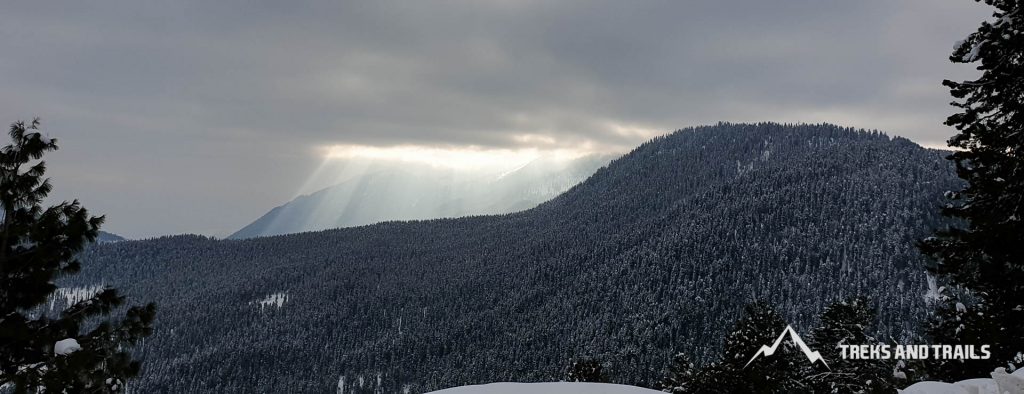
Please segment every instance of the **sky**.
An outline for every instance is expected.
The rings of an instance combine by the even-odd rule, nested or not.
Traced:
[[[56,199],[78,198],[95,213],[108,215],[105,230],[133,238],[185,233],[225,236],[298,194],[327,185],[309,176],[356,159],[420,158],[419,166],[513,161],[548,153],[572,156],[592,152],[624,152],[652,137],[684,127],[726,121],[826,122],[885,131],[930,147],[941,147],[953,131],[941,123],[952,111],[942,79],[967,79],[977,74],[971,67],[947,62],[954,42],[972,32],[992,11],[970,0],[762,1],[672,1],[536,0],[303,2],[245,1],[97,1],[7,2],[0,11],[0,122],[42,118],[44,131],[60,141],[61,150],[47,157]]]

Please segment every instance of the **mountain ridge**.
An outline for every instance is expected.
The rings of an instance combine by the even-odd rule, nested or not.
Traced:
[[[738,310],[750,300],[768,300],[796,327],[807,327],[828,302],[857,294],[872,295],[879,306],[879,333],[902,339],[914,329],[923,311],[924,273],[913,242],[944,222],[935,209],[943,192],[959,185],[950,165],[940,153],[880,133],[828,125],[760,124],[724,124],[689,128],[647,142],[595,172],[590,178],[530,210],[498,215],[396,222],[253,239],[220,241],[199,237],[174,237],[97,246],[86,251],[84,271],[74,279],[85,285],[102,278],[140,299],[156,301],[162,309],[158,331],[139,351],[149,362],[139,387],[152,391],[333,391],[342,380],[347,393],[408,390],[414,392],[496,381],[553,381],[572,358],[591,357],[608,361],[613,382],[650,385],[675,352],[684,351],[700,359],[715,353]],[[270,307],[260,305],[272,296],[283,302]]]
[[[96,241],[101,243],[110,242],[117,242],[126,241],[127,239],[121,236],[116,234],[103,231],[99,231]]]

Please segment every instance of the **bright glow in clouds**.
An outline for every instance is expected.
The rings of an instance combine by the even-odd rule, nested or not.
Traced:
[[[499,171],[520,166],[542,157],[550,159],[570,160],[583,156],[589,152],[565,149],[542,150],[535,148],[513,149],[492,149],[478,147],[448,148],[414,145],[400,145],[384,147],[361,145],[334,145],[326,148],[326,159],[381,161],[425,165],[441,168],[448,168],[456,170],[490,170]]]
[[[628,125],[611,122],[610,121],[607,128],[618,136],[631,138],[642,142],[650,139],[654,137],[665,133],[666,131],[650,127],[645,127],[633,125]]]
[[[528,146],[516,148],[488,148],[477,146],[439,146],[406,144],[387,146],[380,146],[353,144],[340,144],[321,146],[315,152],[322,160],[290,198],[312,193],[325,188],[374,174],[391,173],[415,174],[414,177],[435,177],[441,174],[450,182],[476,182],[483,178],[498,179],[537,161],[539,168],[555,171],[562,165],[591,154],[614,154],[626,150],[596,149],[592,143],[583,141],[571,146],[544,147],[525,143],[536,142],[543,145],[547,137],[541,134],[523,134],[521,143]],[[542,178],[547,172],[541,171],[535,175]],[[529,172],[519,171],[520,177]]]

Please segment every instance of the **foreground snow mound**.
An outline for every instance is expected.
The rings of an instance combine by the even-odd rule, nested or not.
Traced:
[[[1024,369],[1020,369],[1011,374],[1007,373],[1004,368],[998,368],[991,374],[992,378],[979,378],[966,380],[954,383],[929,382],[919,382],[899,392],[903,394],[1024,394]]]
[[[556,383],[497,383],[457,387],[432,392],[432,394],[521,394],[525,393],[536,394],[664,394],[658,391],[632,386],[613,384],[594,383],[558,382]]]

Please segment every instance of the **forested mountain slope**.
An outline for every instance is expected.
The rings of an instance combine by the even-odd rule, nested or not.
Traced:
[[[908,140],[828,125],[725,124],[687,129],[645,143],[562,195],[531,210],[507,215],[405,222],[245,240],[218,241],[193,235],[96,245],[86,253],[83,272],[69,285],[114,284],[138,299],[158,302],[157,332],[139,349],[146,359],[145,376],[132,387],[140,392],[335,392],[341,385],[345,393],[423,391],[494,381],[557,381],[570,359],[587,356],[603,359],[614,383],[645,385],[657,378],[675,351],[687,351],[696,358],[713,354],[744,303],[757,298],[769,299],[796,327],[806,327],[828,302],[853,294],[870,294],[880,305],[881,330],[898,338],[921,317],[926,282],[914,241],[942,223],[936,209],[943,193],[958,182],[941,152],[923,149]]]
[[[539,158],[520,167],[502,174],[457,177],[449,170],[426,167],[420,168],[387,169],[363,174],[351,180],[296,198],[281,206],[276,207],[229,237],[237,239],[348,227],[394,220],[414,220],[508,213],[531,208],[558,195],[584,180],[617,156],[608,154],[593,154],[572,159]]]

